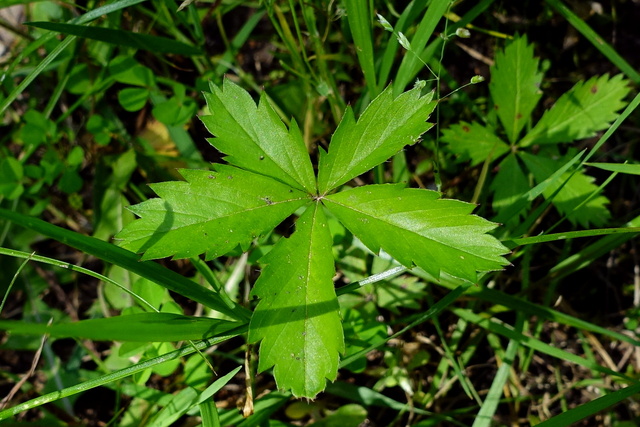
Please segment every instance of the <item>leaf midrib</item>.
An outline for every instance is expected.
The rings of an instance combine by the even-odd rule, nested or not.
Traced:
[[[419,237],[439,244],[452,249],[472,256],[476,258],[482,259],[491,262],[495,262],[495,260],[490,258],[486,258],[477,254],[471,252],[451,245],[429,237],[424,236],[412,230],[407,229],[385,220],[384,219],[356,209],[350,205],[346,205],[337,201],[333,199],[326,199],[340,206],[366,216],[376,221],[382,222],[396,229],[415,235]]]

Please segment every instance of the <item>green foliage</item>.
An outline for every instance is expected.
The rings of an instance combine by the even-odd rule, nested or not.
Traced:
[[[617,116],[617,112],[625,105],[624,98],[629,92],[628,82],[620,75],[594,77],[585,82],[580,82],[561,96],[550,109],[546,110],[534,126],[521,136],[524,127],[533,121],[532,114],[542,95],[540,88],[542,73],[539,69],[539,62],[533,55],[533,46],[528,44],[526,36],[517,36],[507,47],[496,55],[495,63],[491,70],[492,77],[489,89],[494,109],[506,135],[506,143],[500,136],[496,128],[478,123],[462,123],[453,125],[443,131],[442,141],[448,144],[448,149],[459,156],[460,161],[470,160],[472,165],[497,162],[498,170],[489,187],[494,192],[493,208],[500,216],[529,186],[530,174],[536,183],[541,183],[552,175],[568,158],[562,161],[559,151],[559,145],[594,136],[596,132],[607,128]],[[599,191],[592,179],[581,169],[563,175],[543,193],[566,218],[585,227],[591,224],[599,226],[606,224],[611,215],[606,207],[609,202]]]
[[[273,228],[309,200],[305,193],[266,177],[231,166],[217,165],[214,172],[195,170],[181,170],[186,182],[164,183],[155,184],[151,187],[161,198],[148,200],[130,209],[142,218],[126,227],[116,238],[123,241],[122,246],[135,252],[145,253],[143,259],[152,259],[165,257],[184,258],[206,253],[206,258],[211,259],[227,253],[239,245],[247,246],[255,237]]]
[[[335,271],[331,249],[332,239],[321,204],[316,204],[313,208],[307,209],[296,223],[296,231],[290,238],[281,240],[261,261],[265,266],[251,294],[261,299],[253,314],[249,328],[249,342],[261,341],[259,371],[274,367],[274,375],[280,388],[291,388],[293,395],[313,397],[325,388],[325,377],[332,381],[336,378],[340,352],[344,353],[344,342],[338,304],[332,281]]]
[[[328,153],[321,152],[318,177],[318,191],[323,195],[385,161],[408,145],[415,143],[422,134],[431,128],[431,124],[425,122],[425,118],[431,114],[436,104],[433,100],[433,93],[426,96],[420,96],[420,89],[414,89],[394,98],[391,88],[387,87],[365,110],[357,122],[351,109],[347,108],[344,116],[332,137]]]
[[[325,387],[325,378],[335,380],[340,353],[345,350],[337,301],[331,280],[334,274],[332,239],[323,210],[327,209],[375,253],[383,249],[407,267],[418,265],[438,278],[441,271],[472,282],[476,282],[479,273],[501,269],[507,262],[502,256],[508,251],[489,233],[496,225],[471,214],[472,205],[452,200],[440,200],[437,192],[392,185],[371,185],[327,195],[332,190],[389,158],[408,144],[413,144],[431,126],[425,122],[434,106],[431,95],[421,96],[416,88],[394,99],[389,88],[373,101],[357,121],[349,108],[331,140],[329,154],[320,154],[317,194],[310,161],[294,121],[288,131],[263,97],[257,107],[248,93],[227,80],[222,89],[214,88],[206,97],[211,115],[202,119],[216,137],[210,142],[228,155],[227,161],[234,166],[215,165],[217,172],[181,171],[187,182],[168,182],[151,187],[162,198],[146,201],[131,209],[141,217],[117,235],[124,247],[143,254],[143,260],[171,256],[182,258],[206,253],[208,259],[225,254],[238,245],[245,247],[257,236],[270,230],[303,205],[308,205],[298,220],[295,233],[289,238],[281,241],[261,260],[265,267],[252,294],[260,298],[249,327],[249,341],[261,341],[259,370],[273,369],[279,388],[291,390],[295,396],[313,397]]]
[[[539,50],[519,36],[497,52],[487,99],[478,93],[483,76],[468,77],[465,70],[483,68],[457,47],[490,51],[517,30],[526,10],[520,2],[432,0],[407,2],[319,1],[208,2],[153,0],[43,1],[5,0],[0,2],[0,241],[0,255],[3,294],[0,352],[10,358],[43,349],[36,376],[24,377],[20,362],[2,371],[2,381],[22,386],[0,414],[2,422],[22,423],[36,419],[42,425],[91,424],[130,425],[283,425],[354,426],[369,422],[390,425],[499,425],[522,422],[562,425],[588,417],[591,424],[637,418],[637,377],[631,358],[615,359],[640,345],[634,336],[639,310],[609,301],[631,301],[634,290],[631,238],[638,235],[636,180],[632,126],[619,127],[640,104],[639,94],[618,118],[627,89],[621,76],[588,77],[563,95],[554,89],[588,70],[619,70],[636,83],[639,73],[561,0],[545,0],[526,28]],[[475,168],[460,173],[429,132],[421,145],[405,148],[426,131],[437,100],[440,128],[461,117],[467,120],[447,129],[448,147]],[[439,193],[407,187],[442,188],[451,199],[477,179],[473,202],[508,226],[502,228],[471,214],[474,205],[439,197]],[[572,388],[547,405],[539,405],[556,365],[573,370],[571,385],[562,377],[558,389]],[[628,39],[630,15],[623,7],[617,16],[593,8],[589,24],[603,32],[611,18]],[[615,228],[572,230],[571,223],[558,226],[550,201],[578,225],[616,223]],[[584,37],[574,46],[539,34],[573,27]],[[607,180],[613,220],[585,167]],[[109,243],[122,228],[127,244],[141,256]],[[116,400],[103,391],[99,412],[89,391],[99,387],[112,390]],[[502,271],[504,247],[487,233],[503,236],[512,265]],[[275,390],[276,386],[304,397],[321,393],[312,403]],[[216,149],[227,156],[227,166],[203,161],[217,156]],[[22,7],[34,26],[13,20]],[[602,364],[607,352],[618,364],[615,371]],[[605,131],[585,159],[584,147]],[[548,63],[554,68],[554,79],[542,79]],[[188,260],[154,262],[150,259],[167,256]],[[566,350],[553,343],[567,332]],[[205,127],[215,136],[204,150]],[[529,420],[516,420],[509,415],[526,412]],[[446,86],[454,92],[438,100]],[[603,145],[616,132],[616,144]]]

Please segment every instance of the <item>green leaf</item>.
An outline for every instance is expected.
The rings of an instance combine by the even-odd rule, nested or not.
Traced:
[[[579,82],[567,92],[561,96],[551,108],[545,112],[541,119],[530,132],[525,135],[521,141],[520,146],[528,146],[534,144],[544,144],[569,142],[593,136],[596,132],[607,128],[617,116],[616,112],[627,104],[622,100],[629,92],[628,82],[620,75],[609,78],[608,74],[599,77],[594,77],[585,82]]]
[[[45,29],[111,44],[145,50],[156,53],[190,55],[199,55],[203,52],[194,47],[172,39],[144,34],[134,33],[121,30],[91,26],[49,22],[30,22],[25,24],[33,27]]]
[[[5,197],[10,200],[16,199],[18,197],[23,193],[24,187],[22,184],[22,180],[24,176],[24,170],[23,166],[19,161],[12,157],[8,157],[0,161],[0,197]]]
[[[505,129],[509,141],[514,144],[523,128],[541,97],[540,85],[543,75],[538,69],[538,59],[534,58],[533,45],[527,43],[527,36],[517,37],[503,50],[496,53],[495,64],[491,69],[491,80],[489,88],[496,112]]]
[[[499,169],[492,182],[490,188],[494,192],[493,203],[492,205],[495,212],[502,212],[505,208],[513,206],[515,202],[519,199],[521,195],[527,192],[530,188],[529,180],[526,173],[519,163],[516,154],[509,154],[499,165]]]
[[[162,123],[168,126],[182,126],[190,120],[195,114],[198,107],[192,100],[179,101],[175,96],[166,101],[155,105],[152,111],[153,116]]]
[[[239,245],[247,245],[258,235],[273,228],[298,208],[310,200],[306,194],[269,178],[226,165],[215,165],[216,172],[197,170],[180,170],[187,182],[168,182],[150,185],[160,198],[151,199],[130,208],[132,212],[141,217],[123,229],[115,238],[122,240],[121,246],[138,253],[144,253],[142,259],[146,260],[165,257],[184,258],[206,253],[206,258],[211,259],[224,254]]]
[[[369,8],[370,3],[359,0],[346,0],[344,4],[347,12],[347,19],[359,62],[363,72],[371,96],[377,94],[377,90],[375,68],[375,63],[373,43],[374,38],[372,33],[371,22],[371,12]]]
[[[347,108],[343,117],[331,140],[328,153],[320,152],[318,185],[320,194],[325,194],[340,185],[345,183],[388,159],[408,145],[414,144],[422,134],[431,128],[432,124],[426,122],[436,104],[431,93],[425,96],[420,96],[420,89],[414,89],[406,92],[394,99],[391,86],[386,88],[381,94],[372,101],[356,122],[352,108]]]
[[[80,176],[76,170],[70,169],[66,169],[63,173],[58,182],[58,187],[64,192],[68,194],[74,193],[79,191],[83,188],[84,180]]]
[[[640,175],[640,164],[636,164],[604,163],[586,163],[586,165],[613,172],[636,175]]]
[[[147,102],[150,93],[148,89],[144,88],[126,88],[118,92],[118,100],[120,104],[126,111],[133,112],[141,110]]]
[[[259,371],[263,371],[273,366],[278,389],[290,389],[295,396],[312,398],[326,387],[326,379],[335,380],[339,361],[339,353],[344,351],[344,341],[338,303],[332,279],[335,271],[332,250],[332,238],[321,204],[316,204],[306,210],[296,223],[296,230],[290,238],[281,240],[261,261],[266,264],[251,294],[260,298],[249,327],[249,342],[261,341],[260,348]]]
[[[294,120],[288,130],[267,100],[263,91],[258,107],[247,91],[225,78],[221,89],[211,83],[211,93],[204,94],[211,115],[201,117],[202,122],[215,137],[209,140],[214,147],[228,155],[225,159],[231,164],[260,174],[269,176],[293,187],[312,193],[316,192],[315,178],[312,165],[299,129]]]
[[[140,313],[106,318],[85,320],[76,322],[49,325],[42,323],[28,323],[21,321],[0,321],[0,329],[19,334],[26,334],[37,335],[48,334],[54,337],[72,337],[108,341],[171,342],[186,340],[196,340],[221,335],[241,325],[241,323],[202,317],[192,317],[166,313]]]
[[[552,202],[560,213],[564,214],[573,224],[578,223],[585,227],[591,224],[601,226],[607,223],[610,217],[610,213],[606,207],[609,201],[606,197],[598,193],[598,187],[593,183],[594,179],[578,170],[555,196]],[[519,155],[533,175],[537,182],[541,182],[550,176],[560,167],[562,163],[541,155],[536,155],[520,152]],[[550,197],[570,175],[565,173],[556,181],[551,184],[543,193],[545,198]],[[598,194],[577,210],[573,210],[594,193]]]
[[[508,262],[501,256],[509,252],[497,239],[486,233],[494,229],[497,225],[477,216],[470,214],[475,205],[455,200],[439,199],[440,194],[434,191],[419,189],[403,189],[401,185],[368,185],[328,196],[324,200],[325,204],[338,219],[371,250],[377,253],[382,248],[399,262],[408,267],[416,264],[435,277],[439,277],[442,271],[459,278],[474,282],[478,279],[477,272],[501,270]]]
[[[453,125],[443,131],[441,141],[448,144],[448,149],[459,156],[461,161],[471,160],[471,165],[475,166],[483,162],[489,157],[496,159],[509,151],[509,146],[496,135],[493,129],[484,126],[476,122],[468,123],[463,121],[459,124]]]
[[[108,65],[108,70],[110,77],[121,83],[150,88],[155,84],[155,77],[151,69],[142,65],[132,58],[128,56],[121,55],[114,58]]]

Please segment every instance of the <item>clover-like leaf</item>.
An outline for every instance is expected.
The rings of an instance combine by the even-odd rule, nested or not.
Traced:
[[[328,154],[321,151],[318,176],[318,191],[323,195],[385,161],[408,145],[416,143],[421,135],[434,126],[426,121],[437,103],[433,99],[433,93],[421,97],[419,88],[408,91],[395,98],[390,85],[377,97],[368,106],[357,121],[351,108],[347,109],[331,140]]]
[[[430,190],[402,188],[402,185],[368,185],[324,197],[325,205],[339,220],[371,250],[377,253],[382,248],[404,266],[417,265],[435,277],[440,277],[440,271],[473,282],[477,280],[477,272],[500,270],[509,263],[501,256],[509,252],[496,238],[487,233],[498,225],[471,214],[475,206],[461,201],[440,199],[440,194]]]
[[[543,75],[538,68],[539,59],[534,58],[533,45],[528,44],[526,36],[517,37],[502,51],[496,52],[495,64],[491,70],[491,80],[489,88],[496,112],[503,125],[509,141],[515,143],[522,129],[529,119],[531,114],[541,97],[540,85]]]
[[[569,142],[593,136],[597,131],[605,129],[618,117],[617,111],[625,105],[624,98],[630,90],[627,82],[622,75],[617,75],[611,78],[606,74],[599,77],[594,77],[585,82],[579,82],[572,88],[561,96],[551,108],[547,110],[532,130],[523,137],[520,143],[522,147],[534,144],[544,144]]]
[[[344,352],[344,340],[338,304],[332,279],[335,271],[332,250],[332,238],[321,204],[317,203],[305,211],[296,223],[296,231],[287,239],[282,239],[261,261],[265,266],[251,294],[260,298],[251,320],[249,331],[249,342],[262,341],[260,345],[259,372],[273,367],[278,388],[291,390],[294,396],[312,398],[325,388],[326,379],[335,380],[339,361],[339,353]]]
[[[151,199],[129,208],[141,218],[127,225],[116,237],[122,246],[137,253],[144,253],[142,259],[147,260],[165,257],[184,258],[206,253],[206,258],[210,259],[224,254],[239,245],[247,245],[258,235],[272,229],[301,206],[311,201],[307,194],[275,180],[230,166],[215,165],[216,171],[184,170],[179,171],[187,182],[170,182],[151,184],[152,188],[160,198]]]
[[[271,106],[263,93],[257,106],[248,92],[225,78],[222,89],[211,83],[211,93],[204,93],[211,115],[201,117],[202,122],[215,137],[209,140],[214,147],[226,154],[225,160],[231,164],[264,175],[272,177],[295,188],[315,194],[316,187],[313,168],[298,126],[293,119],[289,131]]]
[[[459,156],[461,161],[470,160],[473,167],[489,158],[496,159],[509,151],[509,146],[496,135],[493,129],[484,126],[476,122],[468,123],[463,121],[459,124],[453,125],[443,131],[441,140],[448,144],[448,148],[453,152]]]

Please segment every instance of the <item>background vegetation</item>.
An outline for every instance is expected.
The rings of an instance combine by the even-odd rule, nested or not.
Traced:
[[[636,168],[620,174],[584,163],[636,163],[638,135],[637,93],[639,61],[638,2],[502,1],[361,2],[357,1],[205,1],[180,4],[172,0],[70,1],[3,0],[0,4],[1,52],[0,99],[0,288],[4,297],[0,312],[4,333],[0,342],[0,395],[5,396],[3,422],[40,425],[475,425],[636,425],[640,420],[640,269],[634,240],[639,214]],[[296,400],[286,391],[278,391],[270,372],[256,373],[256,346],[248,345],[243,331],[221,330],[200,343],[203,324],[142,326],[147,305],[166,314],[221,318],[198,289],[212,289],[247,308],[255,307],[248,296],[259,275],[258,259],[283,237],[292,234],[292,217],[244,251],[236,249],[208,263],[199,258],[159,261],[164,270],[116,256],[110,246],[77,237],[86,235],[106,243],[135,217],[124,208],[156,196],[147,184],[180,179],[177,168],[209,169],[211,162],[224,162],[198,115],[209,115],[202,92],[226,77],[258,97],[262,92],[285,123],[296,121],[315,165],[318,146],[325,150],[348,105],[358,116],[387,85],[397,95],[412,87],[418,78],[441,99],[430,121],[437,124],[416,144],[351,182],[355,185],[389,183],[441,190],[445,196],[479,204],[476,214],[504,224],[493,233],[511,250],[509,268],[481,277],[476,287],[445,275],[439,282],[419,268],[407,269],[388,257],[376,256],[337,221],[331,222],[346,349],[337,380],[313,401]],[[535,139],[537,124],[566,93],[578,100],[556,115],[566,121],[582,114],[600,92],[612,97],[552,144]],[[519,131],[509,128],[494,106],[513,89],[505,85],[531,77],[539,87]],[[83,331],[37,328],[32,324],[61,324],[90,319],[120,319],[121,323],[88,324]],[[506,152],[472,151],[493,138],[503,141]],[[180,357],[161,364],[155,357],[180,349]],[[478,74],[487,81],[459,89]],[[506,176],[516,162],[522,173]],[[512,56],[505,47],[521,46]]]

